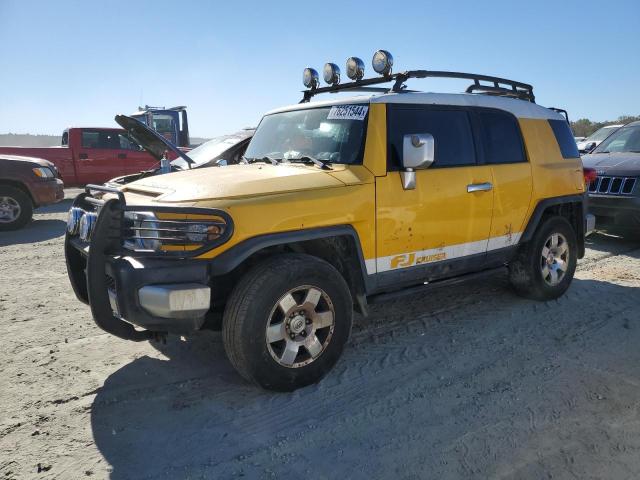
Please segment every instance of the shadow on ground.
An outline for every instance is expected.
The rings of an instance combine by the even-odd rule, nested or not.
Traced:
[[[388,478],[399,472],[432,472],[434,478],[470,478],[466,464],[474,461],[466,457],[480,451],[474,470],[476,478],[492,477],[500,467],[515,465],[529,439],[548,438],[551,451],[565,449],[565,443],[556,445],[557,429],[563,432],[563,440],[603,430],[597,424],[617,422],[605,404],[577,418],[579,404],[572,404],[573,416],[563,417],[564,398],[589,387],[589,377],[574,373],[581,358],[601,358],[601,365],[615,365],[633,378],[640,373],[630,356],[640,331],[639,321],[623,315],[601,319],[596,310],[600,301],[621,302],[638,293],[638,289],[592,280],[575,280],[567,295],[557,301],[540,303],[520,299],[505,291],[503,281],[471,289],[460,286],[419,299],[414,298],[398,303],[376,306],[334,371],[321,383],[285,395],[267,392],[242,381],[225,358],[220,333],[206,331],[184,342],[175,338],[158,347],[169,360],[140,357],[109,376],[92,404],[91,421],[96,446],[112,467],[111,478],[278,478],[285,475],[309,478],[334,478],[338,472],[352,472],[354,478]],[[520,466],[525,478],[546,477],[545,462],[556,461],[549,456]],[[529,430],[530,410],[555,408],[552,423],[539,422],[536,432]],[[485,452],[488,433],[511,424],[517,436],[499,441],[504,432],[499,431],[490,451]],[[567,462],[546,465],[561,478]],[[436,314],[444,302],[458,302],[456,309]],[[419,335],[406,325],[411,320],[425,331]],[[581,448],[579,442],[567,442],[568,448]],[[377,333],[382,324],[387,334]],[[585,314],[575,315],[578,306]]]
[[[614,233],[601,231],[597,231],[585,239],[585,244],[586,248],[599,252],[617,254],[634,250],[635,249],[640,248],[640,239],[631,235],[622,235],[619,233]]]
[[[19,244],[27,244],[49,240],[62,236],[65,232],[66,226],[66,222],[61,220],[53,219],[35,219],[23,228],[19,230],[4,232],[0,232],[0,246],[5,246]]]
[[[48,214],[63,213],[67,212],[70,208],[74,198],[66,198],[61,201],[57,203],[41,207],[35,210],[35,214]]]

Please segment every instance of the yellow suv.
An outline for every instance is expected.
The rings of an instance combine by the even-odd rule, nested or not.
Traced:
[[[567,119],[558,112],[535,104],[531,85],[495,77],[423,70],[391,73],[391,54],[378,50],[372,65],[381,76],[363,79],[363,62],[353,56],[347,63],[349,82],[341,84],[337,65],[324,66],[325,87],[320,87],[316,70],[305,69],[303,102],[265,114],[245,153],[242,164],[190,170],[186,161],[183,171],[144,178],[116,189],[92,185],[76,198],[69,214],[65,246],[69,278],[79,299],[88,304],[98,326],[122,338],[139,341],[171,333],[188,334],[209,325],[221,327],[225,349],[233,366],[247,379],[269,389],[290,390],[318,381],[336,363],[348,338],[354,309],[366,315],[368,303],[408,294],[422,294],[435,286],[507,271],[516,293],[542,301],[563,295],[572,280],[578,259],[584,255],[584,237],[593,227],[593,218],[586,214],[583,168]],[[433,77],[463,78],[473,82],[464,94],[421,93],[404,88],[408,80]],[[374,95],[310,102],[317,94],[361,90]],[[374,86],[392,82],[390,89]]]

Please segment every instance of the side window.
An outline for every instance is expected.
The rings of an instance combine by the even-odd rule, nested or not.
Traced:
[[[118,134],[119,146],[120,149],[124,149],[128,150],[139,151],[141,150],[141,147],[129,137],[125,134]]]
[[[388,170],[399,170],[401,166],[403,139],[405,134],[426,133],[432,134],[435,140],[435,159],[431,168],[472,165],[476,163],[474,142],[468,114],[465,110],[439,110],[431,108],[389,104],[387,128],[388,134]]]
[[[552,129],[562,154],[563,158],[567,159],[570,158],[581,158],[574,138],[568,123],[564,120],[547,120]]]
[[[100,144],[99,148],[108,149],[120,149],[119,134],[113,131],[103,131],[100,135]]]
[[[81,134],[81,144],[82,148],[100,148],[100,132],[97,131],[83,130]]]
[[[497,111],[478,111],[476,114],[480,124],[484,154],[484,162],[490,164],[501,164],[525,162],[526,160],[523,143],[520,131],[515,117],[508,113]]]
[[[68,146],[69,142],[69,132],[65,130],[62,135],[61,142],[61,146]]]

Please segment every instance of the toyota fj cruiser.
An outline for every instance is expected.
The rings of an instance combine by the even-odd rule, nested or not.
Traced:
[[[424,70],[391,73],[392,57],[387,51],[377,51],[372,64],[379,77],[363,79],[363,61],[353,56],[347,62],[348,83],[340,84],[340,71],[334,63],[324,66],[325,87],[320,87],[316,70],[305,69],[303,102],[265,114],[240,164],[221,168],[195,169],[141,179],[116,189],[92,185],[77,197],[69,214],[65,250],[69,277],[78,298],[89,305],[95,322],[108,333],[136,341],[197,331],[205,325],[221,323],[224,347],[233,366],[247,379],[269,389],[290,390],[318,381],[336,363],[350,334],[353,309],[366,315],[367,304],[406,294],[422,295],[432,287],[503,271],[507,273],[517,294],[545,301],[562,295],[572,282],[577,260],[584,255],[584,236],[593,226],[585,208],[585,183],[581,161],[567,121],[558,111],[535,104],[532,86],[498,77]],[[422,93],[405,89],[407,80],[441,76],[472,81],[464,94]],[[364,90],[375,95],[310,103],[311,98],[320,93]],[[391,89],[373,86],[392,81]]]

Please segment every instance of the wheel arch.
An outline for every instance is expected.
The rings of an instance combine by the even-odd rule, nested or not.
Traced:
[[[244,273],[255,264],[271,255],[289,252],[304,253],[321,259],[332,265],[342,275],[349,286],[356,306],[361,313],[366,313],[366,293],[369,289],[365,263],[358,234],[351,225],[325,227],[296,231],[261,235],[246,240],[231,248],[210,261],[210,274],[220,279],[220,284],[231,286],[235,284]],[[225,301],[230,291],[220,291],[221,300]]]
[[[534,210],[524,231],[520,241],[522,243],[528,242],[533,236],[539,225],[543,222],[545,218],[552,216],[561,216],[567,219],[575,229],[578,245],[578,258],[583,258],[585,253],[584,231],[585,231],[584,221],[585,211],[585,195],[573,195],[546,199],[539,201]]]
[[[7,186],[15,188],[19,190],[25,194],[30,200],[33,207],[35,208],[36,206],[34,199],[29,189],[23,182],[15,180],[7,179],[0,179],[0,186]]]

